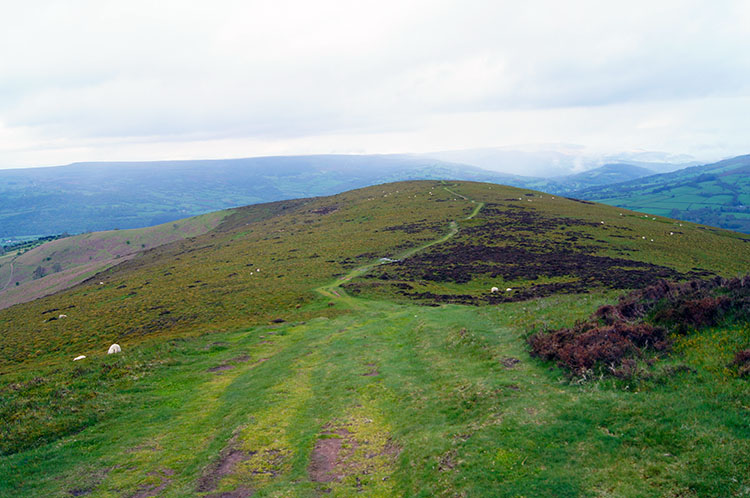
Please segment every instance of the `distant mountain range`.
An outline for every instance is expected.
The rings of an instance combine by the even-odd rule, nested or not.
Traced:
[[[56,234],[147,227],[217,210],[257,203],[334,194],[348,190],[395,181],[426,179],[470,180],[497,183],[601,202],[647,212],[749,232],[747,167],[748,155],[712,165],[692,167],[665,174],[654,174],[656,170],[642,164],[659,167],[658,163],[611,163],[579,173],[545,178],[506,174],[469,165],[425,156],[405,155],[340,155],[284,156],[241,159],[144,162],[79,163],[58,167],[0,170],[0,246],[28,238]]]
[[[545,178],[564,177],[610,164],[625,164],[643,167],[657,173],[663,173],[701,164],[691,156],[652,151],[638,151],[604,154],[591,151],[585,147],[573,144],[549,144],[547,145],[513,146],[444,151],[422,154],[422,156],[451,162],[471,165],[495,172]]]

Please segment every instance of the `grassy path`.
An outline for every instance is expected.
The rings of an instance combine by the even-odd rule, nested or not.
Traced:
[[[8,286],[11,282],[13,278],[14,268],[14,263],[17,256],[9,263],[10,267],[10,272],[8,280],[1,290],[0,291],[1,292],[7,289]]]
[[[338,299],[354,307],[358,307],[357,301],[346,294],[341,285],[357,277],[364,275],[374,268],[383,265],[410,257],[417,253],[435,245],[443,243],[455,236],[459,231],[459,227],[457,221],[450,221],[447,233],[441,237],[417,247],[409,249],[398,254],[391,258],[382,258],[371,263],[354,269],[344,276],[337,279],[330,283],[315,289],[319,293],[325,297]],[[465,221],[474,218],[480,211],[485,204],[482,202],[477,202],[444,186],[443,188],[450,193],[470,202],[476,206],[467,217],[463,219]]]

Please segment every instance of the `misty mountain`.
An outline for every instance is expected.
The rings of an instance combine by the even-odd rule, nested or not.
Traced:
[[[655,174],[656,172],[650,169],[635,165],[622,163],[607,164],[597,168],[576,174],[553,178],[551,180],[559,184],[561,188],[567,191],[612,184],[633,180]]]
[[[609,164],[625,164],[642,167],[657,173],[662,173],[700,164],[689,155],[677,155],[652,151],[640,151],[611,154],[599,154],[588,151],[582,145],[554,144],[546,146],[534,146],[524,147],[520,146],[485,148],[445,151],[423,154],[424,157],[430,157],[441,160],[471,165],[489,170],[508,174],[523,175],[553,179],[563,176],[573,175]]]

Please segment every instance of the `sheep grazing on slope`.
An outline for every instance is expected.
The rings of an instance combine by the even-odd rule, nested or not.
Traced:
[[[107,354],[114,354],[119,353],[121,352],[121,348],[117,343],[113,344],[109,347]]]
[[[60,314],[58,318],[60,319],[65,318],[67,318],[67,315],[65,314]]]
[[[496,293],[500,290],[496,287],[492,287],[490,291],[492,293]]]
[[[86,358],[86,356],[84,355],[80,355],[73,359],[73,361],[76,361],[81,360]]]

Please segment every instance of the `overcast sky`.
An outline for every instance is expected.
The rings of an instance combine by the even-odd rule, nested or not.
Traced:
[[[0,168],[62,164],[87,160],[142,160],[238,157],[281,154],[414,152],[537,143],[571,143],[606,152],[640,149],[690,154],[705,161],[750,152],[750,1],[518,1],[298,0],[243,1],[56,1],[22,1],[4,1],[0,21]]]

